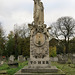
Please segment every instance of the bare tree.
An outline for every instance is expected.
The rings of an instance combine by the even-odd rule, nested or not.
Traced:
[[[23,24],[23,25],[19,27],[19,36],[23,38],[27,38],[25,37],[29,36],[29,28],[25,26],[27,25],[25,24]]]
[[[14,33],[15,33],[22,38],[27,38],[25,37],[29,36],[29,31],[30,33],[29,29],[26,24],[21,24],[23,25],[19,26],[16,24],[14,27]]]
[[[51,30],[52,34],[57,38],[60,39],[64,39],[65,41],[64,46],[65,44],[65,49],[66,53],[68,53],[69,47],[69,42],[70,38],[74,37],[75,35],[75,20],[71,17],[67,17],[69,16],[65,17],[62,17],[57,20],[57,22],[52,24],[53,30]]]

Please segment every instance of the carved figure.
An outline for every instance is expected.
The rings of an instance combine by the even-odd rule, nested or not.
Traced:
[[[50,37],[49,29],[51,29],[51,27],[46,28],[46,25],[44,25],[44,32],[42,32],[48,36],[46,37]]]
[[[39,24],[44,24],[44,10],[43,3],[39,0],[34,0],[34,24],[38,25]]]

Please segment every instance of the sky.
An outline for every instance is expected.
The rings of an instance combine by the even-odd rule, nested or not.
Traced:
[[[14,29],[14,24],[17,24],[21,26],[22,24],[27,23],[25,24],[30,23],[32,23],[33,19],[33,12],[34,4],[33,0],[0,0],[0,21],[2,24],[3,28],[6,33],[6,35],[12,30]],[[63,16],[63,17],[66,16],[70,16],[74,18],[75,20],[75,0],[40,0],[43,2],[44,8],[44,13],[45,11],[44,16],[45,25],[46,23],[49,27],[50,25],[50,24],[57,21],[57,19]]]

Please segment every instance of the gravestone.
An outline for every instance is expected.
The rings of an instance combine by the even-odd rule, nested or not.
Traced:
[[[58,55],[58,63],[64,64],[68,62],[68,55],[64,54],[60,54],[62,55]]]
[[[23,58],[25,62],[26,60],[25,56],[24,58]]]
[[[21,55],[18,56],[18,61],[20,62],[24,62],[25,61],[23,56]]]
[[[9,60],[8,65],[12,68],[17,68],[18,66],[18,62],[15,62],[14,60],[15,58],[12,54],[9,58]]]
[[[73,53],[72,55],[72,53],[68,53],[69,58],[72,58]]]
[[[4,61],[1,61],[1,65],[5,64],[4,63]]]
[[[50,57],[50,61],[54,62],[58,62],[58,57]]]
[[[72,55],[72,53],[68,53],[68,58],[72,60],[73,53]]]
[[[15,57],[12,55],[9,57],[9,62],[14,62]]]
[[[46,74],[51,75],[62,75],[60,74],[55,74],[59,71],[58,70],[55,66],[51,66],[50,62],[49,59],[50,61],[49,56],[49,39],[50,35],[49,32],[50,26],[48,29],[47,26],[48,25],[44,24],[44,11],[43,2],[42,4],[41,0],[34,0],[34,22],[33,20],[32,24],[29,24],[30,32],[30,59],[28,63],[28,65],[29,66],[25,67],[16,73],[15,75],[48,75]],[[65,75],[64,73],[63,75]]]
[[[29,59],[31,58],[27,58],[27,61],[31,60]]]
[[[2,56],[0,56],[0,65],[3,65],[5,61],[4,60]]]
[[[73,54],[72,61],[73,64],[75,64],[75,54]]]

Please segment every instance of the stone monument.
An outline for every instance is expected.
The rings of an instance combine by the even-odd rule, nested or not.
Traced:
[[[34,23],[38,25],[40,24],[44,24],[44,10],[43,3],[39,0],[34,0]]]
[[[73,54],[72,59],[72,63],[75,64],[75,54]]]
[[[48,29],[47,26],[48,25],[44,24],[44,11],[43,2],[42,4],[41,0],[34,0],[34,22],[33,20],[32,24],[28,24],[28,25],[30,29],[30,59],[28,65],[28,67],[25,67],[16,73],[15,75],[38,75],[38,73],[41,75],[61,75],[61,74],[55,74],[59,71],[58,70],[55,66],[51,66],[50,64],[49,55],[49,39],[50,35],[49,32],[50,26]],[[63,73],[62,75],[65,75]]]
[[[15,62],[14,58],[15,59],[14,55],[12,55],[9,57],[8,66],[10,66],[12,68],[17,68],[18,66],[18,62]]]
[[[50,67],[49,58],[49,35],[50,37],[49,30],[51,28],[46,28],[46,24],[44,24],[44,10],[43,3],[39,0],[34,0],[34,20],[32,24],[29,24],[30,32],[31,32],[30,35],[30,56],[29,67],[31,68],[35,67],[33,68],[38,68],[36,67],[41,68],[41,67],[44,68]]]
[[[23,56],[21,55],[18,56],[18,61],[20,62],[24,62],[25,60]]]
[[[9,57],[9,62],[14,62],[15,57],[12,55]]]

